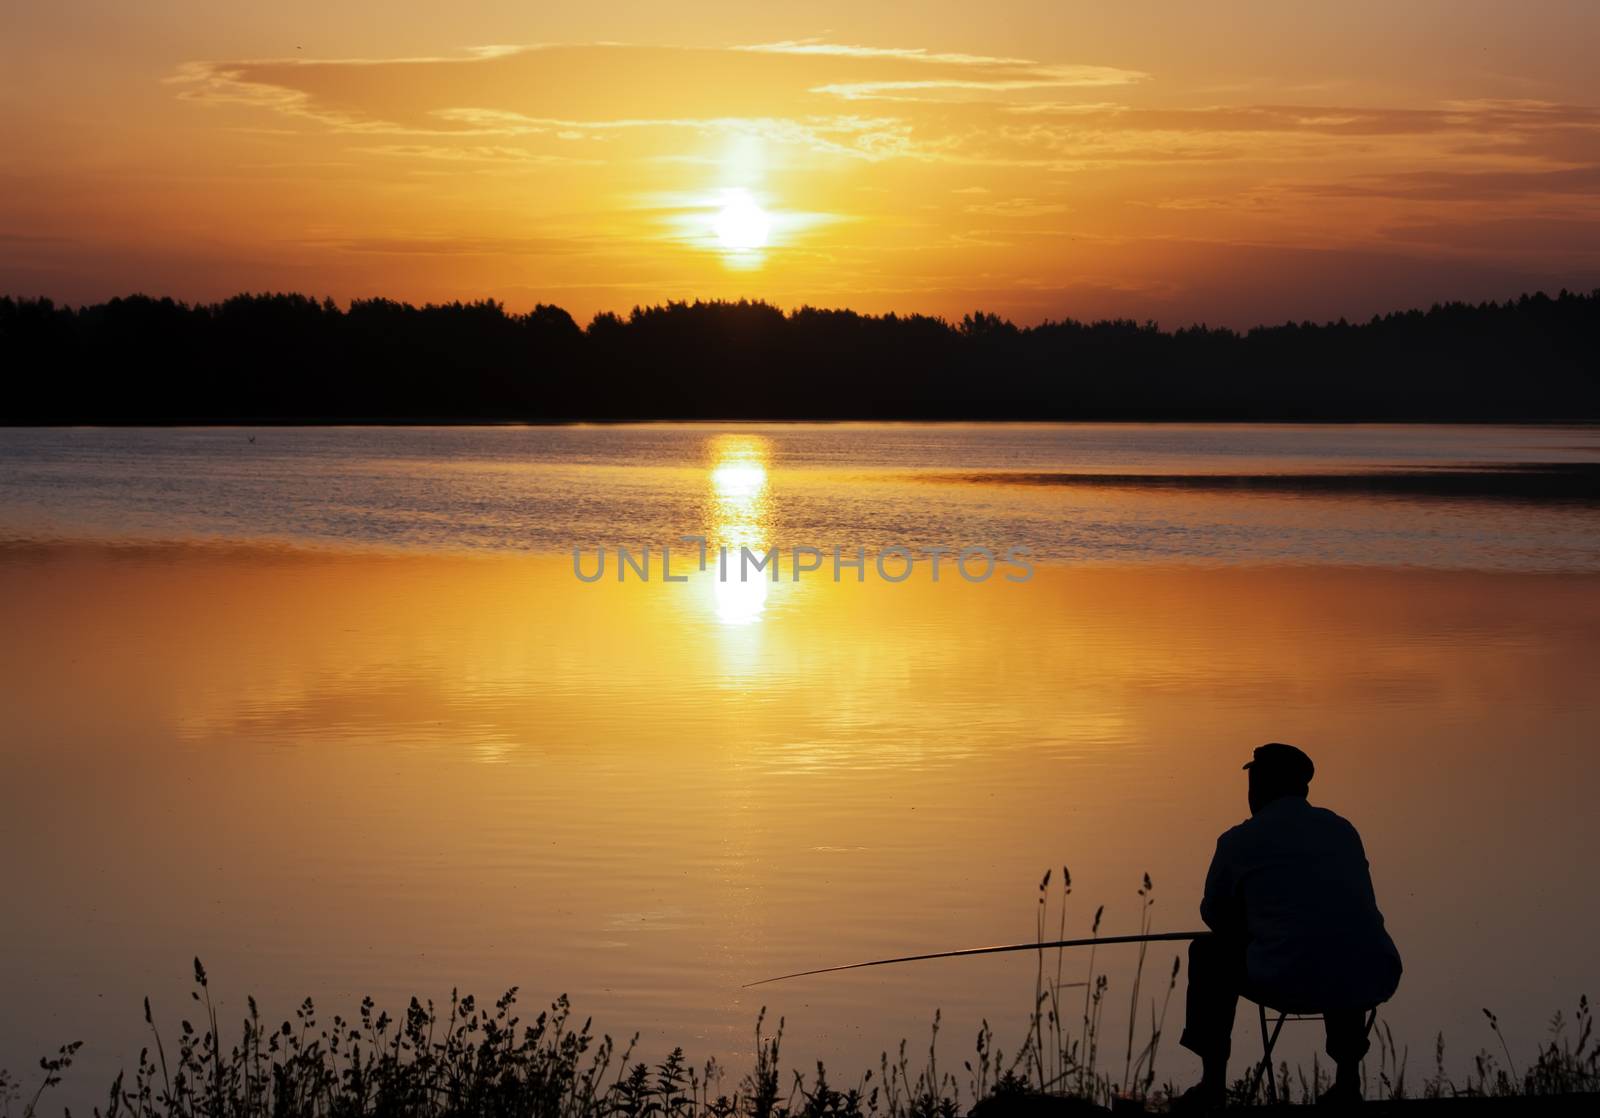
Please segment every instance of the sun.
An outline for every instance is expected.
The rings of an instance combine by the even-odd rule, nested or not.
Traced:
[[[720,245],[725,249],[739,251],[757,250],[767,246],[771,228],[771,217],[755,200],[747,190],[740,188],[722,190],[721,206],[711,225]]]

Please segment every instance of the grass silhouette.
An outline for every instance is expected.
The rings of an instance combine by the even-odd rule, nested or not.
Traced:
[[[445,1008],[416,998],[395,1018],[364,998],[353,1021],[337,1015],[321,1025],[312,998],[276,1027],[263,1025],[253,996],[235,1044],[225,1047],[205,968],[195,959],[192,997],[201,1011],[199,1026],[182,1019],[171,1056],[147,998],[143,1010],[153,1046],[142,1050],[130,1079],[124,1070],[110,1086],[96,1118],[607,1118],[948,1118],[1027,1096],[1052,1095],[1106,1105],[1161,1106],[1176,1093],[1172,1083],[1157,1083],[1157,1058],[1180,967],[1175,957],[1165,992],[1148,1000],[1147,1034],[1138,1027],[1145,954],[1141,950],[1130,988],[1130,1019],[1120,1078],[1100,1069],[1101,1012],[1110,987],[1091,947],[1083,979],[1070,982],[1060,948],[1052,961],[1041,947],[1027,1038],[1008,1061],[985,1020],[977,1032],[974,1058],[964,1061],[965,1083],[938,1067],[939,1014],[935,1011],[925,1067],[912,1069],[905,1041],[845,1090],[834,1086],[820,1061],[813,1076],[781,1069],[782,1021],[768,1034],[764,1008],[755,1023],[754,1065],[734,1085],[715,1059],[694,1066],[679,1047],[655,1065],[632,1061],[637,1034],[623,1047],[576,1018],[564,994],[530,1022],[518,1017],[516,987],[488,1006],[454,992]],[[1583,996],[1572,1021],[1557,1012],[1531,1066],[1519,1071],[1493,1012],[1483,1010],[1505,1060],[1481,1050],[1460,1084],[1445,1074],[1444,1035],[1436,1037],[1434,1071],[1413,1095],[1407,1081],[1407,1057],[1383,1022],[1376,1031],[1376,1067],[1364,1068],[1363,1086],[1368,1099],[1559,1096],[1600,1090],[1600,1046],[1594,1042],[1592,1008]],[[81,1045],[74,1041],[40,1062],[42,1076],[25,1103],[22,1081],[0,1070],[0,1118],[35,1118],[45,1091],[61,1082]],[[1284,1100],[1315,1102],[1328,1080],[1315,1057],[1310,1071],[1281,1065]],[[1035,924],[1041,944],[1051,923],[1050,872],[1040,882]],[[1063,866],[1054,923],[1064,935],[1072,880]],[[1062,992],[1081,986],[1085,991],[1080,1020],[1067,1022]],[[1139,891],[1142,927],[1149,929],[1154,891],[1147,874]],[[1232,1102],[1251,1104],[1248,1074],[1235,1083]],[[1101,905],[1091,921],[1096,936],[1105,910]]]

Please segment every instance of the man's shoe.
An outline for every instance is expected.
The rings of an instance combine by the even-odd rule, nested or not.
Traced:
[[[1223,1109],[1226,1097],[1226,1089],[1224,1085],[1212,1084],[1203,1081],[1172,1099],[1169,1109],[1172,1114],[1199,1115]]]
[[[1363,1100],[1359,1082],[1353,1079],[1336,1079],[1330,1088],[1319,1096],[1317,1104],[1335,1107],[1348,1107],[1360,1104]]]

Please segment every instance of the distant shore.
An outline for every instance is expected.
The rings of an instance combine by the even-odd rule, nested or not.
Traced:
[[[103,418],[23,419],[0,417],[0,428],[49,428],[252,429],[365,427],[376,428],[534,428],[696,426],[723,428],[741,425],[783,427],[867,425],[968,426],[1069,426],[1079,424],[1100,426],[1131,425],[1166,427],[1198,426],[1371,427],[1484,427],[1505,426],[1586,428],[1600,426],[1600,413],[1593,416],[1529,418],[1197,418],[1186,416],[1047,418],[1024,416],[901,418],[730,415],[695,417],[648,417],[610,416],[567,418],[421,415],[406,417],[321,415],[255,417],[226,415],[128,419]]]
[[[559,307],[544,305],[517,314],[492,301],[422,306],[375,298],[341,305],[300,294],[246,294],[208,305],[137,295],[73,309],[42,299],[0,297],[0,357],[12,372],[0,403],[0,425],[315,425],[624,423],[657,421],[1226,422],[1600,422],[1600,293],[1562,293],[1475,304],[1452,303],[1376,316],[1365,322],[1287,323],[1238,331],[1199,324],[1166,331],[1153,322],[1060,320],[1025,327],[984,312],[948,319],[803,307],[789,311],[761,302],[683,302],[597,315],[584,327]]]

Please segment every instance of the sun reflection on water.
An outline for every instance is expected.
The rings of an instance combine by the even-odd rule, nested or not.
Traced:
[[[710,495],[708,537],[711,548],[726,548],[726,566],[716,559],[712,581],[715,615],[725,625],[748,625],[760,619],[766,605],[770,588],[770,570],[742,569],[741,548],[747,548],[758,557],[766,551],[770,524],[770,492],[767,466],[771,443],[763,436],[748,434],[721,434],[708,441]]]

